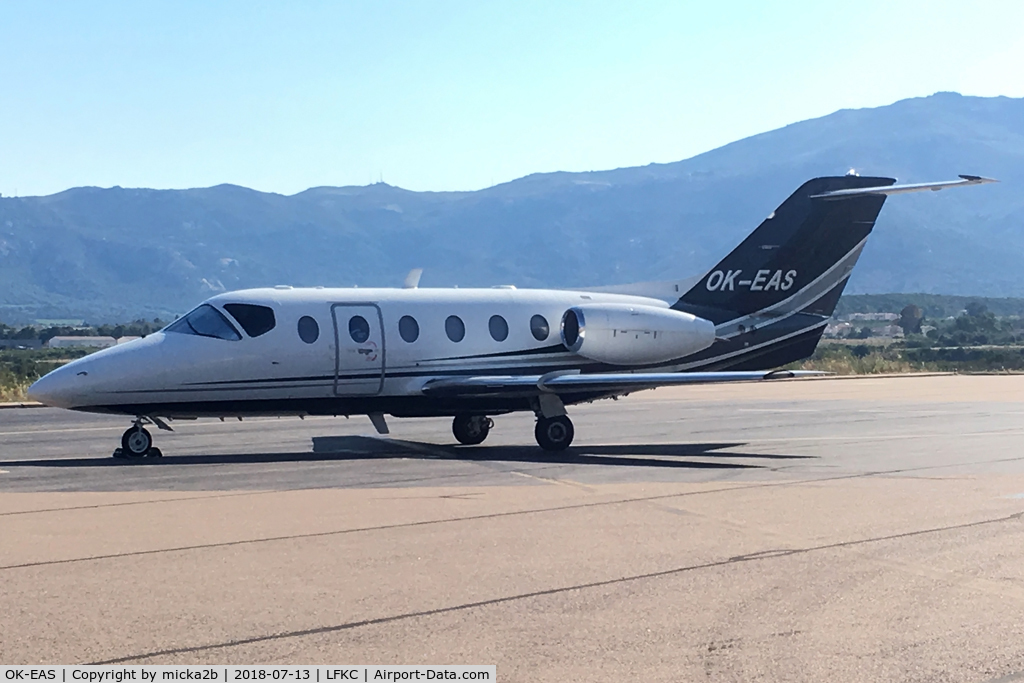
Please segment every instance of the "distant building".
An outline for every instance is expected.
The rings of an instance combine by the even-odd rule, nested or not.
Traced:
[[[113,337],[105,336],[57,336],[50,339],[45,345],[49,348],[68,348],[77,347],[100,348],[106,348],[114,346],[117,342]]]
[[[17,349],[21,348],[26,349],[38,349],[42,347],[42,342],[38,339],[0,339],[0,348],[12,348]]]
[[[124,336],[117,339],[115,343],[118,345],[122,344],[142,338],[139,336]]]
[[[824,336],[830,338],[846,337],[854,329],[852,323],[847,322],[828,323],[824,332]]]
[[[876,331],[877,335],[883,337],[898,338],[904,336],[904,331],[899,325],[889,325],[880,328]]]
[[[899,319],[900,315],[896,313],[852,313],[847,316],[847,319],[853,321],[891,321]]]

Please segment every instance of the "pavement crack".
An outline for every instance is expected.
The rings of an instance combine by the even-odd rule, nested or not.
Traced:
[[[74,506],[14,511],[0,512],[0,517],[57,512],[85,510],[141,505],[183,502],[199,500],[209,500],[241,496],[273,494],[292,491],[288,490],[260,491],[249,491],[230,493],[201,495],[175,498],[157,499],[130,501]]]
[[[1002,517],[856,540],[795,549],[762,551],[715,561],[610,579],[540,590],[437,608],[345,623],[243,638],[217,643],[159,650],[100,661],[91,663],[95,665],[118,664],[164,656],[194,653],[271,641],[342,632],[364,627],[380,625],[404,620],[435,616],[518,601],[671,576],[740,563],[774,559],[780,557],[925,535],[1019,520],[1024,515],[1024,511]],[[794,631],[780,635],[793,635]],[[1013,677],[998,680],[1014,680]]]
[[[871,543],[908,538],[947,531],[958,530],[1019,520],[1024,516],[1024,510],[1013,514],[997,518],[981,520],[959,524],[905,532],[887,535],[801,548],[785,549],[770,549],[733,557],[731,561],[739,562],[775,558],[824,550],[851,547]]]
[[[764,482],[748,485],[729,486],[706,490],[679,492],[605,501],[593,501],[569,505],[432,520],[300,534],[296,534],[183,546],[55,560],[48,560],[0,566],[0,571],[45,566],[58,565],[178,552],[314,538],[319,538],[369,532],[421,527],[431,525],[494,519],[523,515],[565,511],[612,505],[621,505],[725,492],[813,484],[908,472],[946,466],[926,466],[918,468],[868,472],[783,482]],[[1009,458],[1000,460],[1017,460],[1023,458]]]

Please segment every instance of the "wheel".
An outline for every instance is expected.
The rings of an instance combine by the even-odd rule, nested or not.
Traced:
[[[569,447],[574,437],[574,428],[570,419],[566,416],[556,416],[558,417],[546,418],[542,417],[538,419],[535,429],[535,436],[538,443],[545,451],[562,451]]]
[[[461,415],[455,417],[453,421],[452,428],[453,433],[457,441],[464,445],[476,445],[481,443],[487,438],[490,429],[493,425],[493,421],[485,416]]]
[[[145,429],[141,427],[132,427],[123,434],[121,442],[123,457],[138,458],[146,456],[152,446],[152,438],[149,432]]]

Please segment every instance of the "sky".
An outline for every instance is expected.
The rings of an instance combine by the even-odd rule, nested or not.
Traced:
[[[536,172],[597,170],[678,161],[748,136],[846,108],[876,107],[945,90],[980,96],[1024,97],[1024,3],[1015,0],[963,2],[642,2],[474,1],[220,2],[177,0],[170,2],[0,2],[0,195],[48,195],[74,186],[184,188],[231,183],[284,195],[323,185],[363,185],[380,181],[414,190],[475,190]]]

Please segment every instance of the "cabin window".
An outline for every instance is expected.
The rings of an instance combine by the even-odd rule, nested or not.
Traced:
[[[241,336],[222,313],[209,304],[203,304],[165,328],[165,332],[171,332],[201,336],[233,341],[241,340]]]
[[[315,319],[309,316],[303,316],[298,320],[297,329],[300,339],[307,344],[311,344],[317,341],[320,332],[318,323]]]
[[[548,322],[542,315],[533,315],[530,321],[530,328],[534,338],[542,342],[548,338],[550,330]]]
[[[349,330],[350,336],[354,342],[361,344],[368,340],[370,333],[370,329],[369,324],[365,318],[357,315],[350,318],[349,325]]]
[[[250,337],[258,337],[272,330],[276,324],[275,315],[273,309],[267,306],[237,303],[229,303],[222,306],[241,326]]]
[[[418,339],[419,333],[419,326],[417,322],[413,317],[407,315],[400,318],[399,323],[399,333],[402,339],[408,343],[413,343]]]
[[[452,315],[447,318],[445,322],[445,327],[446,333],[449,339],[454,342],[460,342],[464,339],[465,333],[465,326],[463,321],[457,316]]]
[[[506,340],[508,336],[509,330],[507,322],[501,315],[492,315],[489,321],[489,330],[492,337],[495,341],[502,342]]]

